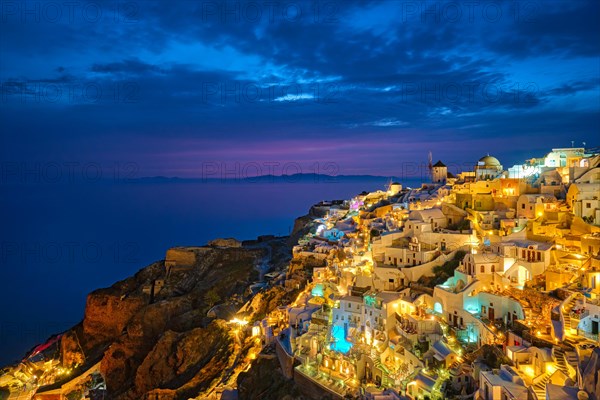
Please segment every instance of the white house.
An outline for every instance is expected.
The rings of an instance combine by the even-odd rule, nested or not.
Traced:
[[[479,399],[486,400],[519,400],[528,398],[528,390],[519,374],[511,367],[507,365],[502,365],[498,374],[491,371],[481,371],[480,377]]]
[[[571,184],[567,193],[567,203],[571,208],[573,214],[584,219],[595,225],[600,225],[600,183],[574,183]]]

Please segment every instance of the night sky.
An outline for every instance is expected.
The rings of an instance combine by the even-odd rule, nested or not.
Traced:
[[[130,163],[136,176],[200,176],[214,173],[213,164],[231,166],[257,163],[261,168],[246,169],[247,174],[297,172],[298,168],[283,169],[285,163],[298,162],[304,172],[313,172],[315,166],[330,173],[396,175],[404,162],[426,162],[428,151],[447,162],[472,162],[490,152],[508,167],[526,157],[545,154],[552,147],[598,144],[600,97],[600,1],[546,1],[469,2],[369,1],[266,2],[166,1],[74,2],[2,1],[0,71],[2,87],[0,156],[3,162],[3,176],[21,174],[15,170],[58,162],[66,175],[71,162],[77,175],[90,162],[106,171]]]
[[[4,285],[0,291],[0,364],[19,358],[29,347],[81,320],[86,293],[124,278],[163,255],[169,246],[202,244],[218,235],[251,238],[258,234],[287,232],[294,219],[317,200],[356,193],[368,187],[333,187],[323,180],[302,186],[254,185],[219,187],[211,184],[131,186],[129,178],[160,176],[192,178],[234,178],[264,174],[323,173],[331,175],[363,174],[410,177],[429,157],[470,169],[479,158],[489,153],[500,159],[505,169],[530,157],[542,156],[554,147],[597,146],[600,129],[600,0],[457,2],[388,1],[279,1],[233,2],[199,1],[1,1],[0,6],[0,260]],[[100,260],[81,252],[91,244],[103,251]]]

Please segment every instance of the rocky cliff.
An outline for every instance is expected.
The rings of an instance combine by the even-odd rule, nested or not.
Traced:
[[[6,368],[3,376],[11,378],[9,383],[0,385],[0,399],[2,390],[26,391],[37,398],[54,398],[57,389],[67,398],[78,398],[89,392],[90,396],[115,400],[176,400],[220,398],[220,392],[240,386],[239,399],[303,399],[292,381],[286,380],[279,371],[277,360],[265,358],[260,338],[252,336],[252,325],[280,306],[291,303],[298,294],[297,285],[257,284],[266,272],[275,271],[286,274],[288,280],[300,281],[305,278],[303,262],[291,264],[292,249],[301,235],[310,229],[312,217],[298,217],[291,237],[262,236],[255,240],[241,242],[230,238],[211,241],[207,246],[171,248],[167,251],[165,259],[154,263],[110,287],[96,290],[87,296],[84,318],[80,323],[61,335],[53,336],[43,355],[29,353],[22,363]],[[238,323],[241,317],[249,324]]]
[[[253,364],[249,371],[240,374],[237,381],[239,400],[259,399],[288,400],[303,400],[309,398],[302,394],[293,382],[285,378],[281,372],[279,364],[276,358],[259,358]]]
[[[63,365],[78,365],[84,359],[89,363],[93,357],[100,360],[100,370],[105,379],[108,395],[111,399],[120,400],[201,398],[213,392],[216,386],[226,383],[239,362],[248,358],[253,350],[254,341],[245,340],[226,321],[207,317],[208,310],[215,305],[222,304],[237,310],[250,298],[247,287],[258,279],[257,265],[267,263],[272,267],[280,269],[288,262],[291,253],[286,239],[275,239],[252,246],[232,246],[231,240],[211,243],[213,246],[170,249],[165,260],[155,263],[141,270],[133,276],[104,289],[96,290],[88,295],[83,322],[64,335],[61,349]],[[285,296],[283,289],[274,287],[260,294],[245,311],[249,318],[258,319],[277,306]]]

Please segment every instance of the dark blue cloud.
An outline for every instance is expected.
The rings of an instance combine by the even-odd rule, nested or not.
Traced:
[[[59,19],[40,3],[39,16],[24,12],[16,1],[3,10],[0,42],[1,116],[7,135],[2,136],[0,155],[9,160],[56,158],[134,159],[149,173],[169,174],[169,166],[178,171],[176,156],[159,164],[156,160],[162,149],[179,141],[204,158],[208,142],[215,155],[228,150],[242,158],[242,149],[259,144],[274,151],[306,142],[306,148],[320,141],[366,143],[368,138],[393,144],[366,158],[359,147],[339,154],[339,159],[358,172],[390,174],[390,165],[379,161],[394,156],[402,145],[436,147],[435,142],[451,139],[457,152],[474,158],[491,146],[511,154],[509,143],[526,145],[531,137],[544,137],[547,146],[564,145],[572,140],[591,142],[597,136],[600,107],[599,64],[599,2],[479,2],[476,6],[455,2],[390,1],[386,2],[221,2],[211,1],[161,2],[143,1],[113,4],[80,3],[71,14],[64,7]],[[469,154],[458,149],[477,140]],[[418,159],[424,155],[408,151],[404,156]],[[298,152],[287,157],[310,158],[307,153]],[[449,154],[454,150],[446,144],[438,149]],[[338,157],[333,150],[327,156]]]

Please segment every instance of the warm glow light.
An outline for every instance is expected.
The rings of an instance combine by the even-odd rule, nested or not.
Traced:
[[[233,319],[229,321],[229,322],[233,324],[237,324],[243,326],[248,324],[248,321],[242,320],[244,319],[233,318]]]

